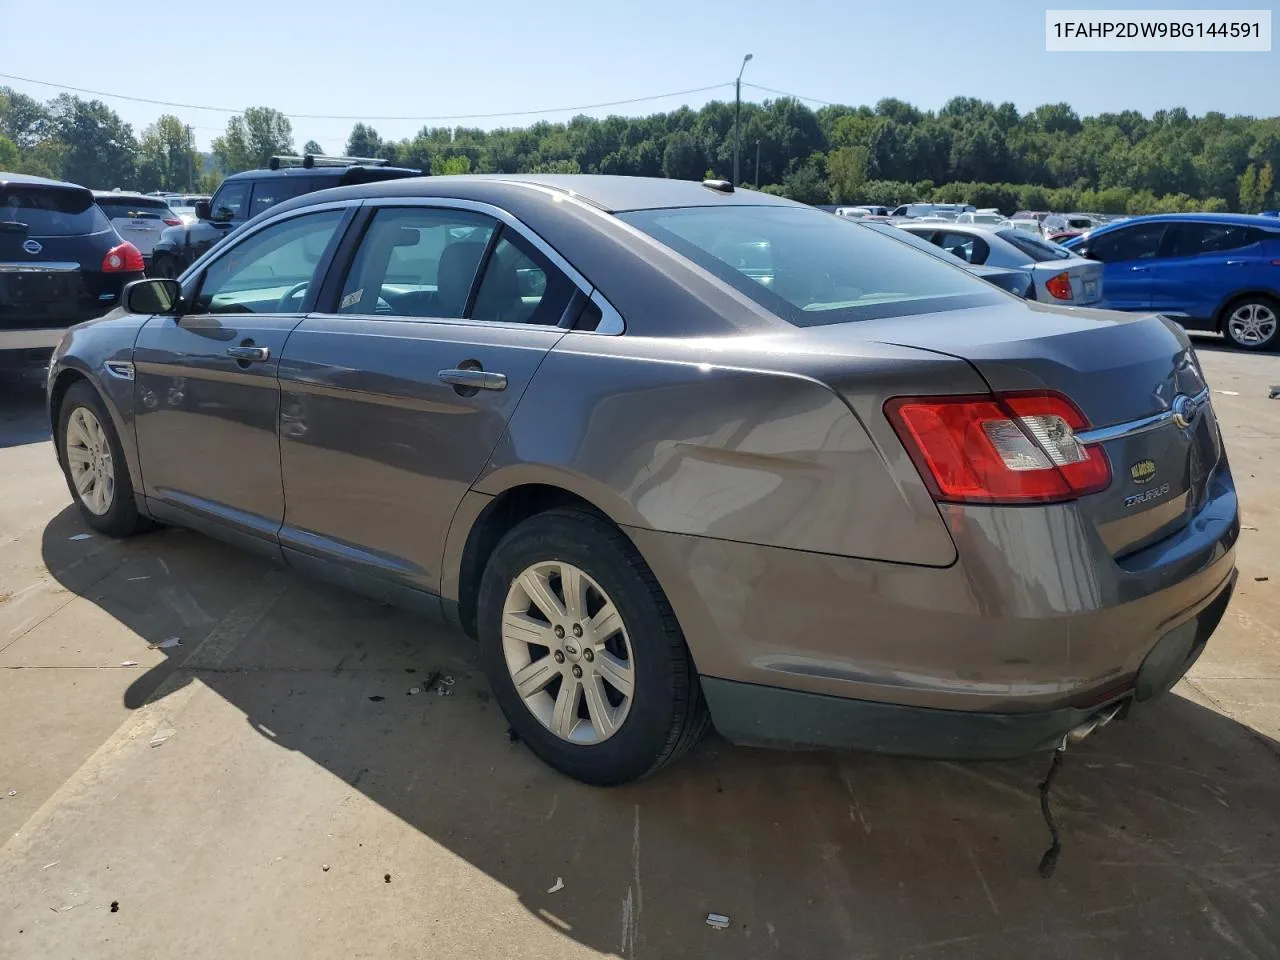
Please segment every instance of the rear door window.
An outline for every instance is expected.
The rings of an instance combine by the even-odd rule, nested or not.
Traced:
[[[0,187],[0,231],[9,235],[35,238],[42,237],[79,236],[102,232],[111,229],[109,221],[95,203],[91,193],[85,190],[17,184]]]
[[[486,265],[470,316],[473,320],[554,325],[560,322],[575,289],[574,284],[528,241],[514,231],[504,227]]]
[[[1178,223],[1172,226],[1167,257],[1189,257],[1224,252],[1250,245],[1260,239],[1260,232],[1252,228],[1230,224],[1208,223]]]
[[[408,317],[463,318],[472,295],[477,275],[497,225],[493,219],[467,211],[425,208],[385,208],[377,210],[361,241],[345,281],[338,307],[338,313]]]
[[[934,237],[934,243],[965,262],[979,265],[985,263],[989,253],[989,246],[985,240],[973,234],[948,231],[941,231]]]
[[[1168,224],[1159,222],[1130,226],[1091,237],[1087,244],[1088,258],[1106,262],[1118,262],[1155,258]]]
[[[998,231],[997,235],[1021,251],[1033,262],[1045,262],[1057,260],[1075,258],[1077,255],[1063,247],[1018,229]]]

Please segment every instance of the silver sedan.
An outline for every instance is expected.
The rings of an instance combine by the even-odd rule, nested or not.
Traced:
[[[1073,306],[1095,305],[1103,299],[1103,267],[1101,263],[1083,258],[1057,245],[1010,226],[1001,228],[959,223],[943,226],[907,222],[899,224],[901,228],[930,241],[971,264],[1021,268],[1031,271],[1036,285],[1036,299],[1051,303]]]

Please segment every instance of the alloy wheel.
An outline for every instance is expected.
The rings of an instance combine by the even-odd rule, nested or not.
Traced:
[[[634,697],[635,671],[631,643],[619,611],[600,585],[577,566],[553,559],[530,565],[511,582],[504,606],[501,630],[504,657],[511,680],[525,706],[541,724],[562,740],[583,746],[603,742],[619,730],[627,717]]]
[[[1276,336],[1278,319],[1274,310],[1266,304],[1251,302],[1240,305],[1232,312],[1228,320],[1227,329],[1232,340],[1244,346],[1260,346],[1269,342]]]
[[[114,501],[115,487],[114,463],[107,436],[94,412],[81,405],[72,411],[66,425],[65,454],[73,484],[84,506],[94,515],[103,516],[110,510]]]

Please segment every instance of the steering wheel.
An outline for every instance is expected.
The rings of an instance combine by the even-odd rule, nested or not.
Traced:
[[[277,305],[277,312],[289,312],[290,301],[301,291],[306,289],[309,285],[309,280],[296,283],[289,288],[280,298]]]

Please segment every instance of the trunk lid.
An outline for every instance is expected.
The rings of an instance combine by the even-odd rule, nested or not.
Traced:
[[[1089,419],[1089,432],[1108,454],[1114,479],[1108,489],[1081,499],[1080,506],[1114,557],[1131,553],[1182,528],[1203,502],[1210,476],[1222,458],[1221,437],[1192,345],[1177,326],[1159,317],[1013,303],[1004,306],[846,324],[810,331],[822,335],[842,335],[928,350],[967,360],[996,392],[1053,391],[1067,396]],[[1185,425],[1172,414],[1181,411]],[[1129,429],[1150,418],[1141,429]]]
[[[1065,305],[1086,305],[1099,303],[1103,295],[1103,265],[1097,261],[1076,258],[1037,262],[1029,265],[1034,275],[1039,289],[1038,296],[1042,301],[1050,304],[1059,303]],[[1068,276],[1072,296],[1070,300],[1060,300],[1042,292],[1046,290],[1045,284],[1052,278],[1064,273]]]

